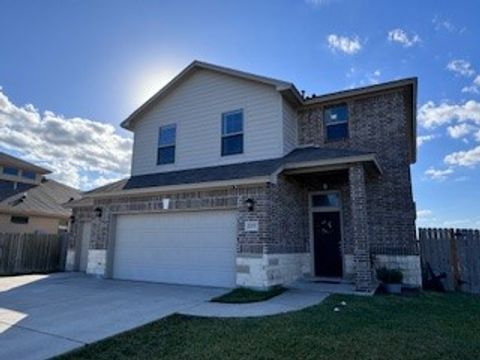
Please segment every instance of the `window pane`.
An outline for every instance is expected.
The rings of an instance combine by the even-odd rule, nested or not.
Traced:
[[[324,113],[325,115],[325,121],[326,125],[339,122],[344,122],[348,121],[348,109],[346,104],[341,105],[327,108],[326,108]]]
[[[333,193],[331,194],[326,194],[316,195],[312,196],[312,206],[315,207],[338,207],[340,204],[339,194]]]
[[[12,216],[11,218],[11,222],[17,224],[28,224],[29,220],[29,218],[28,217],[20,216]]]
[[[4,167],[3,169],[3,173],[6,174],[10,175],[14,175],[14,176],[18,175],[19,170],[17,168],[11,167]]]
[[[174,125],[168,125],[166,126],[162,126],[159,131],[159,137],[158,144],[159,146],[170,145],[175,144],[176,138],[176,126]]]
[[[10,190],[14,189],[14,182],[5,180],[0,180],[0,190]],[[0,199],[1,201],[1,197]]]
[[[35,180],[36,176],[35,172],[29,171],[22,171],[22,175],[25,179],[26,178],[30,179]]]
[[[326,135],[328,140],[343,139],[348,137],[348,123],[339,123],[341,124],[332,125],[328,125],[326,131]]]
[[[233,135],[235,136],[230,136],[222,138],[222,156],[243,153],[243,135]]]
[[[243,114],[240,110],[239,112],[224,114],[223,116],[222,123],[223,121],[222,128],[222,135],[227,135],[233,133],[243,132]]]
[[[157,165],[174,163],[175,157],[175,146],[170,146],[168,147],[158,148],[157,157]]]

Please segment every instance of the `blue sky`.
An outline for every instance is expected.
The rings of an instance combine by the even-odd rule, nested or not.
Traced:
[[[479,1],[401,1],[283,0],[259,1],[16,1],[2,0],[0,60],[0,149],[42,163],[55,171],[58,179],[85,189],[128,175],[132,135],[117,126],[124,118],[193,59],[198,59],[290,81],[308,94],[318,94],[411,76],[419,77],[418,105],[420,146],[418,160],[412,171],[420,225],[436,225],[457,227],[480,227],[480,212],[475,200],[480,198],[480,57],[478,16],[480,9]]]

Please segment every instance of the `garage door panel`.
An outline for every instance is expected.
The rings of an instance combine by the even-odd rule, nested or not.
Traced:
[[[173,252],[163,251],[160,249],[146,249],[136,250],[136,254],[132,257],[131,252],[118,252],[114,260],[121,263],[128,263],[132,264],[139,263],[137,259],[138,257],[142,258],[144,263],[148,266],[153,263],[156,263],[158,267],[166,266],[170,264],[177,265],[180,263],[194,265],[198,267],[207,267],[224,268],[229,270],[232,268],[231,257],[229,256],[225,256],[226,251],[222,251],[221,249],[211,249],[211,252],[204,249],[200,252],[198,248],[194,248],[195,252],[196,253],[188,252],[183,253],[177,250]]]
[[[118,215],[117,222],[113,274],[115,278],[125,279],[172,283],[233,287],[235,283],[235,262],[237,229],[236,214],[232,211],[211,211],[184,213],[127,215]]]

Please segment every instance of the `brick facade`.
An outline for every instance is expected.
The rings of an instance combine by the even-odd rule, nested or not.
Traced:
[[[336,190],[340,193],[342,202],[342,246],[344,277],[355,282],[358,290],[367,291],[372,288],[375,257],[382,255],[382,264],[391,260],[412,271],[411,278],[416,278],[416,258],[418,254],[415,237],[415,208],[412,197],[406,121],[406,93],[400,90],[347,100],[349,111],[349,139],[329,142],[324,139],[323,118],[324,104],[308,105],[298,113],[298,138],[300,145],[311,144],[324,147],[345,148],[375,152],[383,171],[382,175],[366,172],[362,164],[352,162],[347,169],[306,174],[279,175],[276,182],[258,185],[232,186],[219,189],[175,192],[140,196],[126,196],[95,199],[92,207],[74,209],[76,221],[72,229],[71,250],[77,249],[76,241],[82,221],[92,220],[90,247],[92,251],[92,262],[86,270],[98,274],[106,273],[109,243],[114,231],[114,220],[116,214],[131,214],[226,209],[236,209],[238,214],[237,271],[237,284],[243,286],[266,287],[277,284],[286,283],[311,272],[311,263],[309,192],[324,190]],[[245,232],[244,227],[245,221],[258,221],[259,232]],[[255,200],[254,211],[248,211],[245,201],[249,198]],[[102,217],[94,217],[92,210],[97,207],[102,208]],[[170,199],[169,209],[164,211],[162,201],[166,198]]]
[[[312,105],[299,112],[299,139],[300,145],[311,144],[333,148],[348,148],[366,151],[376,152],[383,173],[380,177],[369,176],[366,181],[366,185],[369,219],[368,225],[371,251],[375,253],[397,255],[418,255],[415,232],[415,224],[416,212],[413,198],[410,172],[409,149],[407,134],[407,93],[403,90],[397,90],[346,101],[349,111],[349,135],[348,139],[337,141],[327,141],[324,136],[323,117],[324,106],[329,104],[320,104]]]

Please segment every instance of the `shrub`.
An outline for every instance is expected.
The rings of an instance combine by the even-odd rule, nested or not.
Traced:
[[[377,279],[383,283],[388,284],[398,284],[402,283],[403,277],[403,273],[398,269],[389,269],[385,267],[382,267],[376,270],[377,274]]]

